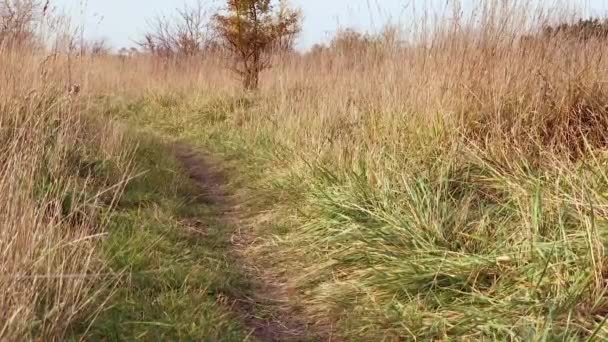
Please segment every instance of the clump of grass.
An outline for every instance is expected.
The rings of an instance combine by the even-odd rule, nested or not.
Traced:
[[[313,208],[307,215],[313,218],[290,237],[299,240],[292,248],[304,248],[305,255],[314,251],[329,258],[323,263],[311,264],[296,281],[302,289],[307,289],[310,303],[321,317],[330,306],[332,314],[361,323],[355,327],[371,338],[381,336],[448,339],[454,336],[470,338],[528,338],[584,336],[599,327],[603,319],[604,288],[602,259],[606,228],[601,212],[605,189],[602,172],[591,177],[588,168],[582,168],[579,175],[565,174],[572,166],[557,161],[549,168],[541,172],[526,169],[500,170],[473,154],[457,165],[447,158],[423,173],[401,173],[386,188],[371,188],[366,178],[374,171],[364,170],[354,173],[338,174],[321,169],[309,194]],[[522,165],[513,158],[511,166]]]

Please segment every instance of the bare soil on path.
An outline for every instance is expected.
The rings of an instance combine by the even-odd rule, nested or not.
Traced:
[[[268,341],[337,341],[328,333],[320,331],[305,321],[302,314],[290,301],[290,289],[286,282],[273,272],[262,268],[244,252],[252,244],[255,238],[249,229],[242,222],[243,213],[234,193],[230,190],[228,177],[222,168],[222,163],[213,159],[210,155],[205,154],[187,145],[180,144],[175,146],[174,151],[176,157],[189,177],[195,182],[200,189],[199,203],[214,207],[222,222],[228,227],[235,227],[235,232],[231,240],[232,250],[251,283],[252,289],[248,294],[244,294],[239,298],[229,298],[233,309],[238,316],[242,318],[244,324],[249,330],[251,340]]]

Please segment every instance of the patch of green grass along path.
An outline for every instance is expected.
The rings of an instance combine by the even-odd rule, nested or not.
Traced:
[[[104,252],[113,272],[121,274],[120,281],[113,290],[113,295],[86,334],[88,340],[202,341],[242,341],[247,338],[247,332],[230,308],[231,302],[228,298],[234,298],[248,292],[248,284],[229,252],[231,229],[221,222],[215,208],[197,201],[197,187],[185,174],[167,146],[156,140],[146,139],[141,141],[136,157],[137,168],[144,173],[129,184],[111,221],[108,238],[105,243]]]

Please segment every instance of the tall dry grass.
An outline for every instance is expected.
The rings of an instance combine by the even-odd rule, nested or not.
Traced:
[[[126,176],[129,172],[129,158],[131,151],[122,133],[109,123],[87,116],[87,100],[67,95],[67,63],[30,50],[0,49],[0,174],[0,338],[8,340],[61,340],[76,329],[84,329],[83,324],[92,318],[114,280],[112,276],[105,274],[105,266],[99,255],[100,240],[105,236],[104,223],[109,209],[120,193]]]

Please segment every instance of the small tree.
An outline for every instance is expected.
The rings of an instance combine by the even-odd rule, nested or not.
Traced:
[[[271,0],[227,0],[227,6],[224,13],[215,15],[214,19],[216,31],[223,44],[225,50],[232,55],[234,63],[231,68],[242,80],[244,88],[248,90],[254,90],[258,88],[260,72],[271,67],[271,54],[273,50],[288,50],[292,48],[295,36],[300,32],[301,13],[288,7],[286,1],[280,1],[280,11],[275,11]]]

